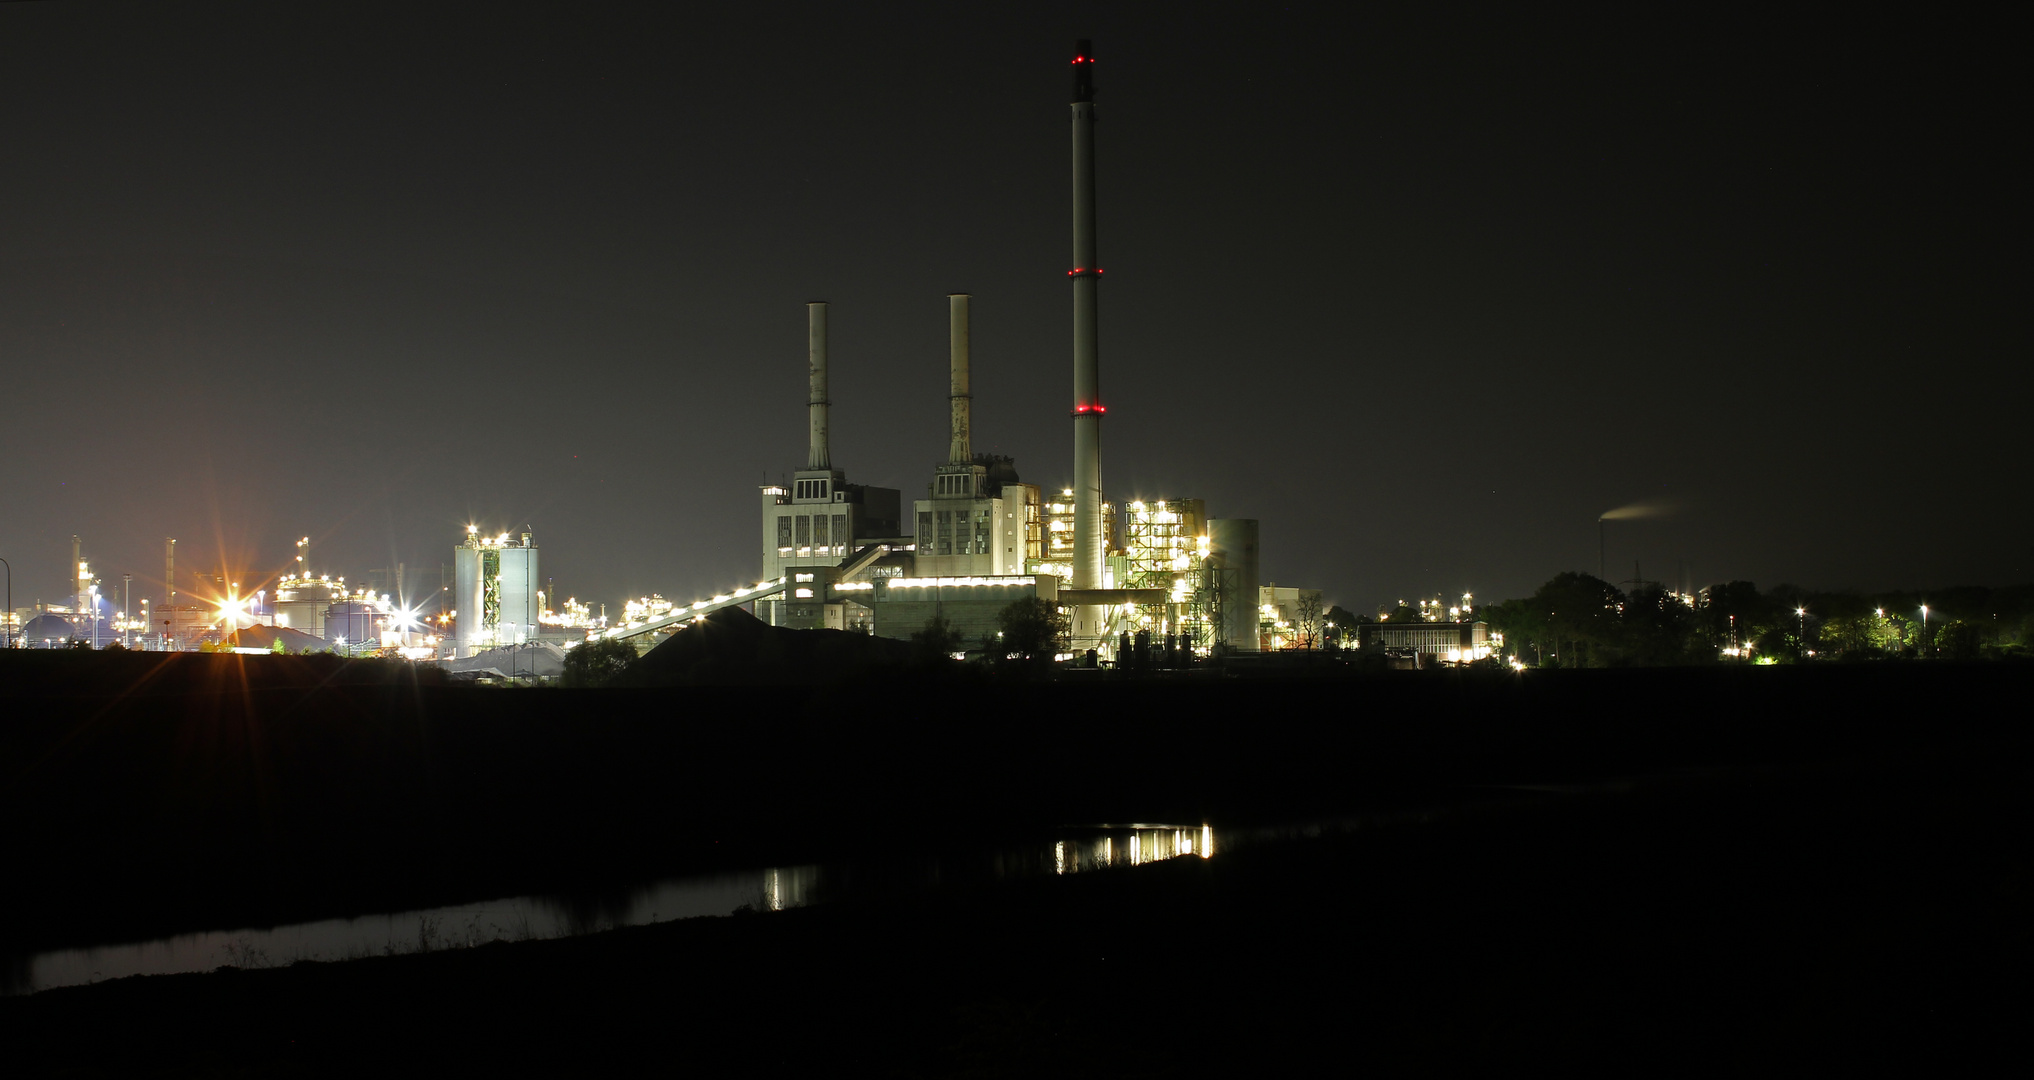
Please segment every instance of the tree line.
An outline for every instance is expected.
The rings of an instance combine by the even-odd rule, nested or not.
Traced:
[[[2034,633],[2034,585],[2004,588],[1960,587],[1925,593],[1810,590],[1783,584],[1761,592],[1752,582],[1737,581],[1711,586],[1693,595],[1677,594],[1652,584],[1626,592],[1592,575],[1567,571],[1546,582],[1531,596],[1479,609],[1475,614],[1503,636],[1503,652],[1532,667],[1617,667],[1722,662],[1769,663],[1900,658],[1973,660],[2028,656]]]

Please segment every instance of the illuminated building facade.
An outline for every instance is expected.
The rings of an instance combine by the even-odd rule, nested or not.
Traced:
[[[1205,502],[1197,499],[1132,500],[1124,518],[1123,545],[1119,573],[1112,576],[1126,588],[1163,590],[1164,603],[1132,605],[1123,613],[1119,632],[1152,635],[1154,640],[1183,638],[1187,648],[1205,647],[1210,639],[1205,601],[1201,596],[1201,565],[1207,551]]]
[[[465,543],[454,549],[456,638],[455,658],[469,657],[478,649],[529,640],[540,634],[541,578],[539,571],[539,551],[530,532],[485,537],[478,534],[476,526],[469,526]]]
[[[924,628],[937,617],[943,619],[969,648],[985,640],[994,640],[1001,629],[1000,615],[1011,603],[1035,597],[1056,603],[1061,579],[1050,575],[1005,575],[997,576],[935,576],[877,579],[867,593],[872,614],[872,630],[878,636],[906,639]]]
[[[1008,458],[981,454],[971,463],[941,465],[926,498],[914,503],[917,574],[930,577],[1002,576],[1024,573],[1033,547],[1030,537],[1043,522],[1043,502],[1040,487],[1019,482],[1013,462]]]
[[[1492,655],[1493,645],[1488,624],[1480,620],[1456,622],[1420,622],[1363,624],[1358,629],[1359,648],[1379,649],[1452,663],[1482,659]]]
[[[1075,550],[1075,529],[1076,505],[1073,488],[1062,488],[1041,507],[1040,552],[1033,562],[1027,564],[1027,571],[1054,573],[1071,580]],[[1117,510],[1113,503],[1105,500],[1100,504],[1105,554],[1118,551]],[[1113,584],[1104,578],[1104,588]]]
[[[790,487],[771,485],[761,488],[762,534],[760,578],[770,581],[800,568],[833,568],[867,544],[899,538],[899,490],[848,484],[842,471],[799,470]]]

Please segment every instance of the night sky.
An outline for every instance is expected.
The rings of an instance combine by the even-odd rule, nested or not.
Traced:
[[[1316,587],[1356,611],[1412,595],[1522,596],[1558,570],[1596,570],[1599,514],[1641,500],[1673,512],[1609,525],[1610,578],[1775,583],[1878,589],[2034,580],[2028,487],[2024,60],[2005,55],[2005,28],[1978,21],[1716,21],[1701,8],[1639,24],[1438,14],[1419,24],[1254,5],[787,6],[741,20],[607,8],[166,2],[0,6],[0,386],[6,418],[0,534],[17,604],[61,600],[71,533],[116,594],[122,572],[159,596],[163,537],[179,538],[179,570],[225,571],[251,592],[313,537],[317,568],[352,577],[401,561],[436,577],[466,527],[533,530],[558,591],[609,604],[652,591],[683,601],[754,578],[759,561],[756,486],[804,463],[805,301],[831,300],[833,460],[855,481],[920,494],[946,449],[946,292],[973,292],[976,449],[1015,455],[1023,478],[1056,487],[1071,473],[1068,64],[1076,37],[1097,45],[1104,483],[1111,498],[1200,496],[1214,515],[1261,518],[1265,580]]]

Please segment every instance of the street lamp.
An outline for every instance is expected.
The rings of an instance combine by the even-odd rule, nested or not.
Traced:
[[[1923,633],[1921,639],[1924,649],[1928,641],[1927,627],[1928,611],[1928,607],[1925,603],[1920,606],[1920,611],[1922,618],[1922,627]]]

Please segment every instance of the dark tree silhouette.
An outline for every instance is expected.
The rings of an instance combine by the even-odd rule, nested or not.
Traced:
[[[1069,628],[1066,619],[1051,602],[1035,597],[1017,600],[999,612],[1003,648],[1031,660],[1043,659],[1047,661],[1068,647]]]
[[[638,656],[632,645],[618,640],[607,639],[588,642],[566,652],[560,680],[561,686],[586,688],[605,686],[622,674]]]

